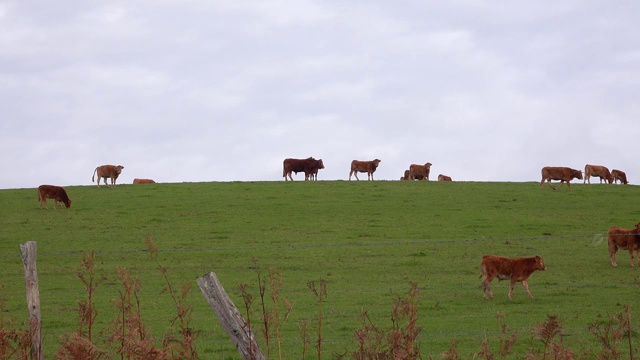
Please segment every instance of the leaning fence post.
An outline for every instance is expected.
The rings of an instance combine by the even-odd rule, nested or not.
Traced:
[[[246,325],[247,324],[219,281],[215,273],[211,272],[196,280],[204,296],[223,326],[228,335],[234,343],[237,349],[245,360],[264,360],[265,357],[256,340],[254,335]]]
[[[29,321],[30,329],[29,333],[31,338],[31,359],[36,360],[43,360],[41,334],[40,302],[38,280],[36,263],[37,253],[36,241],[29,241],[24,244],[20,245],[20,249],[24,268],[26,293],[29,316]]]

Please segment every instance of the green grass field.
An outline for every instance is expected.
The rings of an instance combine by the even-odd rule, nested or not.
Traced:
[[[67,209],[39,209],[36,189],[0,190],[0,260],[5,308],[4,316],[23,322],[27,319],[23,273],[18,245],[31,240],[37,241],[45,357],[52,358],[63,333],[76,331],[78,319],[74,307],[87,296],[77,275],[85,252],[96,251],[96,272],[107,277],[97,290],[97,330],[105,329],[118,313],[111,301],[118,297],[117,268],[124,267],[141,281],[142,316],[157,339],[167,332],[176,313],[168,294],[161,293],[165,285],[160,272],[146,251],[145,239],[152,238],[159,250],[159,258],[173,284],[191,283],[192,326],[198,334],[196,345],[200,358],[240,359],[196,285],[197,278],[213,270],[242,312],[243,308],[238,285],[246,282],[256,297],[258,271],[265,278],[273,266],[283,275],[280,295],[293,304],[293,311],[283,327],[284,359],[301,359],[300,323],[308,320],[311,339],[316,337],[318,306],[307,282],[326,280],[327,293],[323,308],[323,358],[355,349],[354,331],[361,326],[359,315],[365,309],[377,326],[389,328],[393,300],[405,294],[413,281],[419,286],[419,325],[423,328],[419,338],[423,358],[439,358],[455,338],[461,356],[471,359],[485,337],[496,354],[500,332],[496,314],[504,314],[503,322],[521,335],[510,358],[522,358],[529,347],[541,349],[541,343],[530,336],[529,331],[555,313],[563,323],[565,345],[579,353],[600,348],[594,336],[587,331],[588,324],[623,311],[622,305],[629,304],[637,320],[640,269],[629,267],[629,252],[618,252],[618,268],[612,268],[607,251],[606,231],[613,225],[630,228],[640,221],[640,186],[573,184],[573,191],[541,189],[537,182],[519,183],[360,181],[186,183],[141,185],[119,185],[114,189],[92,186],[66,187],[73,204]],[[482,297],[479,266],[481,256],[488,253],[509,256],[543,256],[549,270],[534,273],[528,282],[536,300],[529,299],[519,283],[515,288],[513,302],[507,299],[508,282],[493,281],[495,300],[486,302]],[[258,302],[253,305],[253,324],[259,322]],[[634,333],[635,349],[640,343],[637,321]],[[315,358],[315,349],[310,345],[308,358]],[[619,348],[628,354],[628,344]]]

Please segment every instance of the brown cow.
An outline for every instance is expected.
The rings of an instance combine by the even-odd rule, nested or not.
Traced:
[[[147,179],[135,178],[134,177],[133,184],[154,184],[155,182],[155,181],[151,179]]]
[[[413,180],[420,179],[429,180],[430,166],[431,168],[432,164],[428,162],[426,164],[422,165],[414,164],[410,165],[409,172],[410,170],[410,179]]]
[[[510,287],[508,295],[509,299],[512,300],[512,293],[516,282],[521,282],[531,299],[534,298],[529,289],[526,281],[533,272],[537,270],[546,270],[547,268],[544,263],[543,259],[539,256],[524,258],[525,257],[510,258],[493,255],[484,255],[481,262],[481,274],[484,299],[487,299],[487,289],[492,300],[494,296],[490,284],[493,279],[497,277],[500,280],[510,279]]]
[[[44,205],[48,210],[47,199],[54,199],[54,208],[55,210],[59,201],[63,203],[68,209],[71,205],[71,201],[68,196],[64,188],[58,186],[50,185],[40,185],[38,188],[38,193],[39,205],[40,209]]]
[[[372,161],[363,161],[353,160],[351,164],[350,172],[349,177],[349,181],[351,180],[351,176],[354,175],[358,181],[359,179],[356,173],[361,172],[366,172],[368,175],[368,180],[373,180],[373,174],[376,170],[382,160],[376,159]]]
[[[556,188],[551,184],[551,180],[560,180],[560,184],[559,189],[565,181],[567,183],[569,190],[571,190],[570,181],[575,178],[579,179],[583,179],[581,171],[573,169],[566,167],[543,167],[541,171],[542,179],[540,183],[543,190],[544,188],[544,182],[547,181],[549,185],[552,189],[556,190]]]
[[[96,172],[98,179],[97,184],[100,189],[100,181],[103,177],[105,185],[108,185],[107,180],[109,177],[111,180],[111,187],[115,186],[116,180],[121,173],[124,167],[120,165],[115,166],[113,165],[103,165],[98,167],[94,170],[94,174],[92,178],[92,182],[95,181]]]
[[[626,173],[620,170],[614,169],[611,172],[611,174],[613,178],[614,183],[617,183],[618,179],[621,183],[622,184],[628,184]]]
[[[438,181],[452,181],[451,177],[441,174],[439,174],[438,177]]]
[[[598,165],[594,165],[586,164],[584,172],[584,179],[583,183],[590,183],[590,177],[592,176],[600,178],[600,184],[604,180],[610,184],[613,182],[613,178],[607,167],[602,166]]]
[[[299,172],[305,172],[305,180],[314,180],[314,176],[317,181],[317,171],[320,169],[324,169],[324,165],[322,159],[317,160],[312,157],[305,159],[298,159],[288,158],[283,161],[283,176],[287,182],[287,177],[292,181],[293,181],[291,173],[293,172],[296,174]]]
[[[640,267],[640,223],[637,223],[633,229],[623,229],[615,226],[610,228],[608,232],[608,248],[611,261],[613,267],[617,267],[617,264],[615,256],[618,249],[625,249],[630,251],[630,266],[634,268],[634,249],[638,258],[638,263]]]

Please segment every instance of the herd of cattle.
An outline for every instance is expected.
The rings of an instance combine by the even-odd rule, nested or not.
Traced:
[[[560,181],[560,188],[565,181],[570,191],[570,181],[574,179],[584,179],[585,183],[590,183],[590,177],[596,177],[600,178],[600,184],[604,181],[610,184],[615,183],[628,184],[626,175],[623,171],[615,169],[611,171],[605,166],[586,164],[583,177],[583,171],[565,167],[543,167],[541,172],[542,176],[541,185],[543,189],[545,180],[553,190],[557,189],[551,183],[552,180]],[[301,173],[305,173],[305,180],[317,180],[318,171],[325,168],[323,160],[311,157],[304,159],[287,158],[283,162],[283,176],[286,181],[290,180],[293,181],[292,173],[296,174]],[[367,180],[374,180],[373,174],[380,164],[381,159],[377,159],[369,161],[352,160],[349,175],[350,181],[353,174],[358,181],[358,173],[367,173]],[[429,180],[429,177],[432,164],[428,162],[423,165],[419,164],[411,164],[400,178],[400,180]],[[437,181],[452,181],[452,177],[439,173]]]
[[[508,297],[511,301],[514,287],[517,282],[521,283],[530,298],[534,298],[528,287],[527,280],[534,271],[547,269],[541,256],[509,258],[493,255],[484,255],[480,267],[484,300],[488,293],[492,300],[494,295],[490,285],[493,279],[504,280],[510,280]],[[633,229],[625,229],[613,226],[608,232],[608,249],[612,266],[617,267],[615,255],[620,248],[630,251],[630,266],[634,267],[634,251],[640,268],[640,222]],[[323,160],[311,157],[304,159],[286,158],[283,163],[283,178],[293,181],[292,173],[305,173],[305,180],[317,180],[317,171],[324,168]],[[560,181],[560,188],[565,181],[570,190],[570,180],[577,179],[583,179],[583,171],[565,167],[545,167],[541,169],[542,179],[540,183],[543,189],[545,180],[555,190],[550,180]],[[629,184],[625,173],[615,169],[610,172],[607,167],[587,164],[584,171],[584,183],[590,182],[590,177],[599,177],[601,182]],[[48,209],[47,199],[54,199],[54,210],[61,201],[68,209],[71,205],[71,201],[63,187],[51,185],[40,185],[38,189],[38,197],[40,208],[44,207]],[[97,184],[100,188],[100,180],[104,178],[104,185],[114,187],[118,177],[124,168],[120,165],[102,165],[95,169],[92,179],[93,183],[97,174]],[[358,181],[358,173],[367,173],[368,180],[374,180],[373,175],[382,160],[377,159],[370,161],[352,160],[350,169],[349,181],[353,174]],[[424,165],[412,164],[399,180],[428,180],[432,164],[428,162]],[[135,178],[133,184],[156,183],[152,180]],[[452,181],[450,177],[440,174],[437,181]],[[106,181],[110,179],[111,185]]]

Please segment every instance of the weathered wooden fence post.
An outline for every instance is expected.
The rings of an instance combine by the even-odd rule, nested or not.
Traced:
[[[31,360],[43,360],[41,334],[41,328],[42,324],[40,316],[40,303],[38,279],[36,263],[37,253],[36,241],[29,241],[24,244],[20,245],[21,254],[24,268],[26,293],[29,316],[31,343]]]
[[[252,332],[247,329],[246,323],[237,308],[233,303],[219,281],[215,273],[211,272],[196,280],[204,296],[223,326],[228,335],[234,343],[237,349],[245,360],[264,360],[265,357],[256,340]]]

